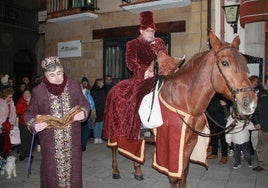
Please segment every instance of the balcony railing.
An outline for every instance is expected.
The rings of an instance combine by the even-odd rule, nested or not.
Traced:
[[[13,25],[18,27],[22,27],[22,28],[31,30],[36,31],[38,31],[38,19],[37,21],[38,10],[35,10],[17,6],[12,4],[7,1],[0,1],[0,22]]]
[[[47,0],[47,20],[48,22],[61,23],[71,22],[85,20],[91,19],[95,19],[99,16],[93,12],[96,10],[98,10],[97,5],[97,0]]]
[[[47,0],[46,2],[47,10],[48,14],[74,9],[80,8],[82,10],[88,10],[93,11],[97,9],[97,0]]]

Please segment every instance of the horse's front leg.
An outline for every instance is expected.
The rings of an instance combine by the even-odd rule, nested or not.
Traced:
[[[183,178],[181,179],[171,178],[171,177],[169,178],[170,188],[186,188],[186,180],[188,172],[188,169],[187,169]]]
[[[135,179],[140,181],[143,180],[143,177],[141,169],[141,164],[137,162],[134,161],[133,163],[134,167],[134,175]]]
[[[111,148],[112,150],[112,165],[113,173],[112,171],[113,175],[113,179],[120,179],[120,173],[118,169],[117,154],[117,147],[113,147]]]
[[[169,178],[170,188],[178,188],[178,182],[179,180],[175,178],[170,178],[172,177]]]
[[[185,157],[184,155],[185,161],[183,169],[184,167],[184,174],[182,178],[178,181],[179,183],[179,184],[178,188],[186,188],[187,176],[188,176],[190,160],[190,156],[192,152],[197,141],[197,138],[194,138],[190,137],[190,140],[187,145],[185,152]]]
[[[180,181],[179,179],[179,187],[177,188],[186,188],[186,184],[187,172],[186,172],[184,176]]]

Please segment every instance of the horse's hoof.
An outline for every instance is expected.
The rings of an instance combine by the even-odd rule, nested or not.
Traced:
[[[140,181],[144,179],[143,176],[144,175],[136,175],[134,172],[134,176],[136,180]]]
[[[120,174],[113,174],[112,178],[113,176],[113,179],[120,179]]]

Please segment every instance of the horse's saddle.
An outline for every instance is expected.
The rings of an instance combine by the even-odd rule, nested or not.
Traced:
[[[158,56],[157,54],[158,68],[158,74],[164,76],[166,76],[175,73],[179,68],[185,61],[185,55],[182,57],[178,58],[169,56],[163,52],[159,52]],[[148,69],[149,71],[153,72],[154,68],[154,63],[153,61]]]

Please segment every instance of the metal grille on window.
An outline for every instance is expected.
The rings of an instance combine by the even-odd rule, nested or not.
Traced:
[[[112,47],[108,47],[105,52],[106,57],[105,68],[105,75],[111,75],[113,79],[118,81],[122,79],[122,71],[124,66],[123,63],[123,53],[119,46],[110,46]]]
[[[130,77],[132,73],[127,69],[125,61],[125,55],[126,45],[127,41],[131,40],[135,37],[121,37],[123,38],[111,39],[105,39],[103,45],[104,45],[103,62],[103,69],[104,77],[107,75],[111,75],[114,81],[117,82]],[[170,38],[170,34],[164,34],[159,36],[157,36],[162,38],[167,46],[168,52],[170,55],[170,43],[171,45]]]

